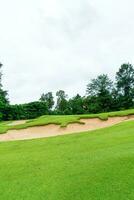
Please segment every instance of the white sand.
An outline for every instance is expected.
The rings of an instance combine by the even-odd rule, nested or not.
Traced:
[[[134,115],[130,116],[122,117],[110,117],[108,120],[104,121],[97,118],[89,119],[82,119],[79,121],[86,123],[84,124],[80,124],[76,123],[70,124],[66,127],[64,128],[62,128],[58,125],[50,125],[31,127],[26,129],[16,130],[9,130],[7,133],[3,134],[0,135],[0,141],[5,141],[20,140],[24,140],[38,138],[50,137],[55,136],[73,133],[76,133],[86,131],[94,130],[102,128],[111,126],[119,123],[125,121],[130,120],[134,120]],[[26,121],[24,122],[23,120],[24,124]],[[16,121],[15,124],[16,126]]]

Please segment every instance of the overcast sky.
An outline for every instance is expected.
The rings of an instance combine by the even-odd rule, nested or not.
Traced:
[[[85,94],[86,86],[90,79],[95,77],[99,74],[107,72],[112,79],[122,63],[127,62],[134,63],[134,0],[47,0],[0,0],[0,61],[4,64],[3,71],[3,87],[9,91],[10,101],[13,103],[22,103],[37,100],[40,96],[41,93],[51,91],[55,92],[60,89],[64,90],[71,96],[77,93],[83,95]]]

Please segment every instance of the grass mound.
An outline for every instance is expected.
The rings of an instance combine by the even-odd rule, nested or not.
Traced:
[[[4,122],[0,123],[0,134],[5,133],[9,130],[22,129],[29,128],[27,127],[41,126],[45,125],[52,124],[60,125],[62,127],[66,127],[68,124],[73,123],[83,123],[79,121],[81,120],[79,119],[92,118],[98,118],[102,120],[107,120],[109,116],[110,117],[134,115],[134,109],[129,110],[115,112],[103,113],[97,114],[79,115],[72,115],[52,116],[54,115],[50,116],[51,115],[42,116],[36,119],[27,121],[26,123],[18,125],[8,125],[12,122]]]
[[[133,190],[134,182],[134,121],[128,121],[108,128],[79,134],[43,139],[23,141],[0,143],[0,196],[2,200],[45,200],[103,200],[127,200],[125,199],[134,200],[134,188]]]

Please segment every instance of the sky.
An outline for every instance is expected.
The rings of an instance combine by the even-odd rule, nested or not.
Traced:
[[[133,13],[134,4],[134,0],[67,0],[11,0],[0,0],[0,60],[3,64],[3,83],[4,89],[8,90],[11,104],[22,103],[39,100],[41,94],[51,91],[54,93],[60,89],[65,90],[70,97],[78,93],[85,96],[86,86],[92,78],[96,77],[100,74],[108,74],[111,79],[113,79],[121,64],[128,62],[134,64],[134,11]]]

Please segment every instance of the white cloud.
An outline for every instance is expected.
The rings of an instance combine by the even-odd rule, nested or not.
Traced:
[[[73,95],[78,92],[84,96],[86,85],[90,79],[101,73],[108,73],[112,79],[119,66],[124,62],[134,62],[133,53],[134,43],[133,39],[134,31],[134,24],[133,20],[134,16],[133,10],[134,2],[131,0],[117,0],[119,1],[111,0],[108,1],[104,0],[76,0],[48,0],[25,0],[21,1],[15,0],[6,0],[4,1],[0,0],[1,5],[0,18],[0,24],[1,28],[0,35],[0,61],[4,63],[3,72],[4,70],[4,87],[9,90],[10,99],[12,103],[19,103],[38,99],[42,92],[52,91],[54,92],[59,89],[63,89],[67,91],[69,95]]]

